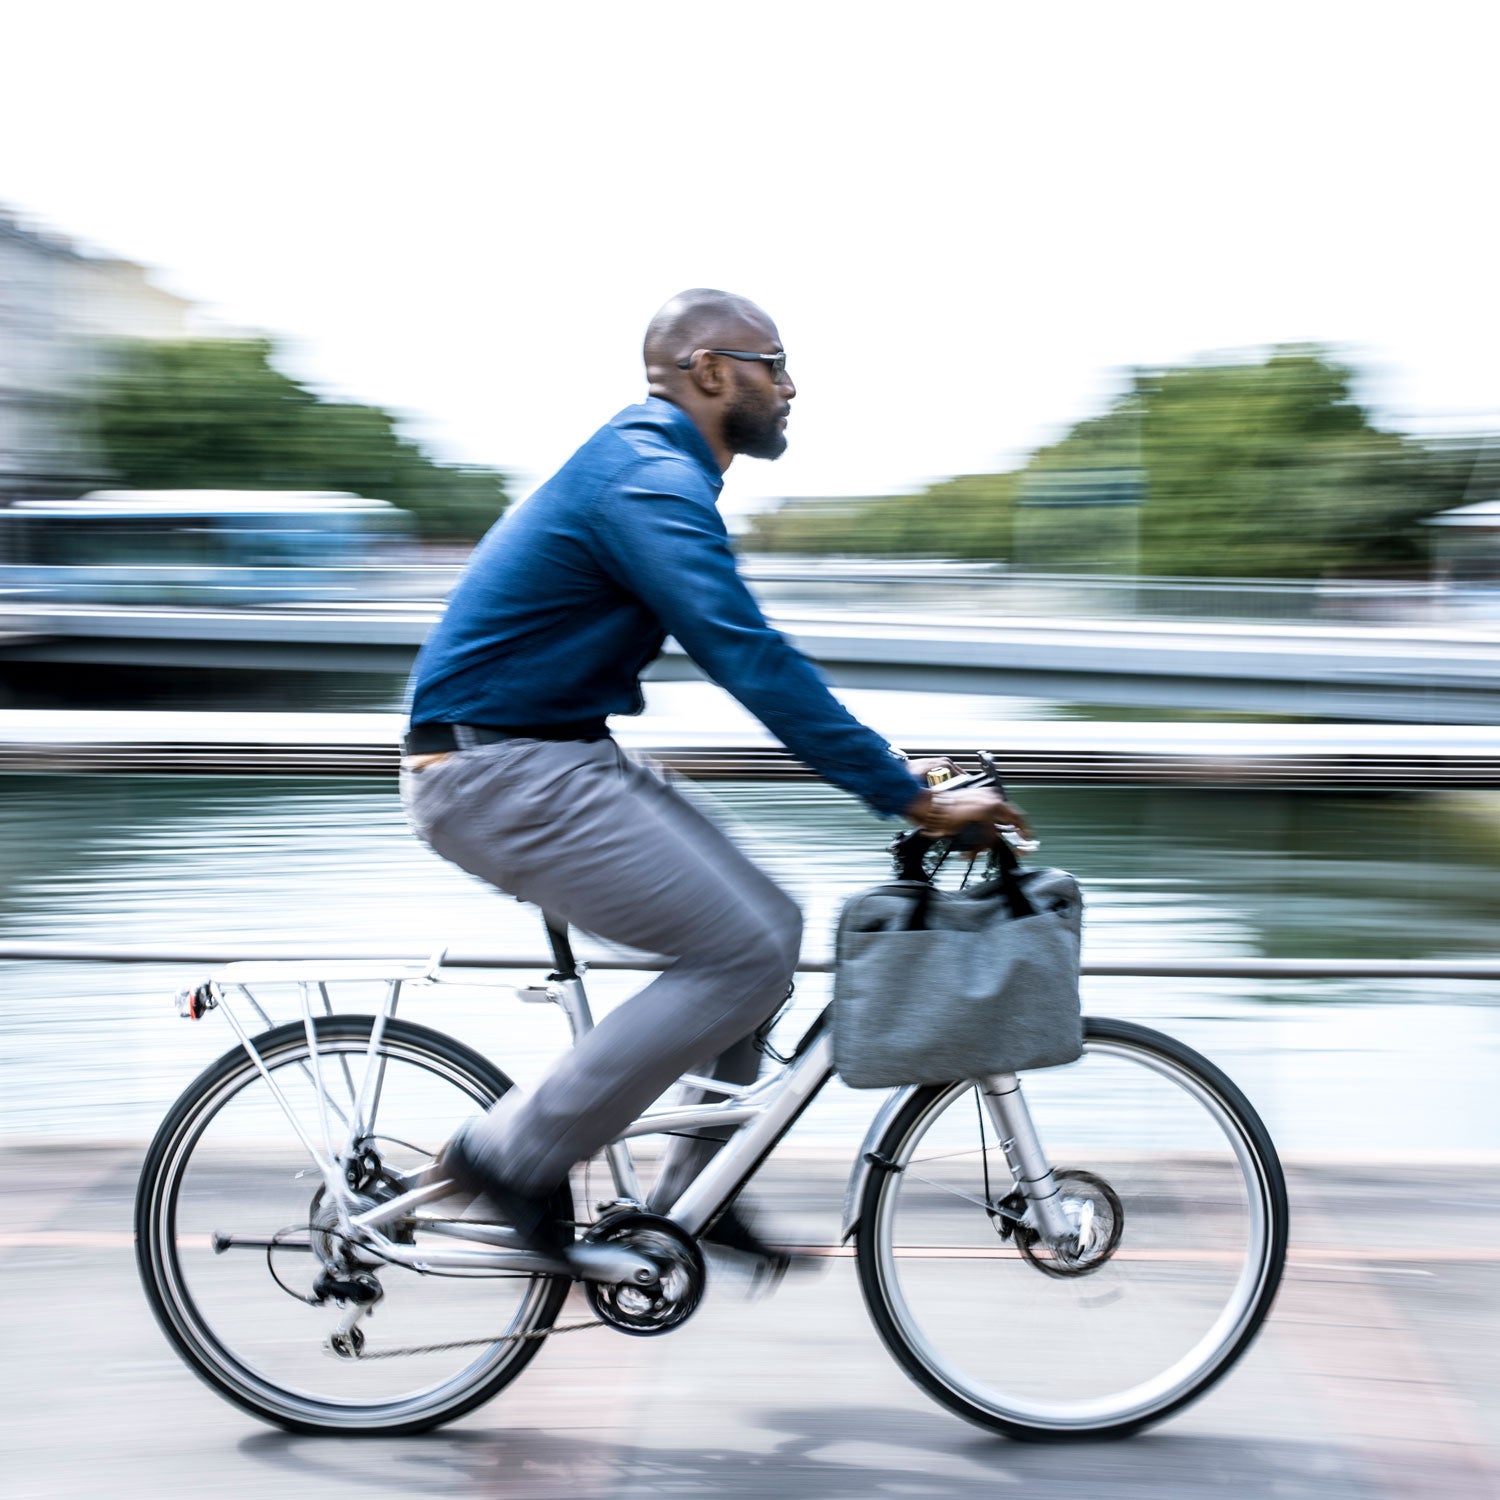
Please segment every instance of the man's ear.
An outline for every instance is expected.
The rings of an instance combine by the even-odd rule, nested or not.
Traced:
[[[726,387],[726,375],[723,361],[715,355],[702,351],[694,361],[688,373],[688,379],[704,394],[712,396],[722,395]]]

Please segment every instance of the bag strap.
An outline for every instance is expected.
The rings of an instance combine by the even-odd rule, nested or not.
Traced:
[[[911,829],[898,837],[890,847],[898,866],[898,885],[921,887],[904,930],[920,930],[924,927],[933,886],[924,864],[925,854],[940,840],[917,829]],[[998,872],[989,886],[997,888],[1003,893],[1013,918],[1018,919],[1036,914],[1037,909],[1026,894],[1018,879],[1020,863],[1015,851],[1003,839],[994,847]],[[987,893],[985,887],[980,887],[976,894]]]
[[[1018,879],[1020,863],[1015,851],[1002,839],[997,846],[999,861],[998,884],[1005,896],[1013,918],[1019,919],[1037,914],[1037,909],[1025,892]]]
[[[930,881],[917,882],[917,885],[908,918],[902,930],[908,931],[925,930],[928,912],[933,892],[935,888]]]
[[[971,893],[980,899],[996,890],[1004,897],[1012,918],[1017,920],[1037,914],[1037,909],[1019,881],[1020,862],[1010,846],[1002,842],[997,848],[999,868],[995,879]],[[909,913],[901,931],[926,930],[929,909],[936,886],[929,880],[907,879],[886,888],[911,893],[912,897]]]

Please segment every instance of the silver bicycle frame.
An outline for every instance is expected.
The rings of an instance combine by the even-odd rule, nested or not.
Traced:
[[[568,1268],[548,1258],[516,1248],[505,1228],[431,1221],[419,1210],[451,1194],[452,1184],[429,1169],[412,1182],[410,1190],[372,1208],[364,1206],[345,1180],[343,1166],[370,1129],[378,1105],[383,1069],[379,1051],[386,1026],[408,986],[437,987],[454,982],[442,978],[440,954],[427,964],[231,963],[209,982],[211,993],[321,1177],[342,1233],[364,1242],[382,1258],[414,1269],[479,1274],[501,1271],[558,1273]],[[664,1105],[645,1112],[605,1153],[618,1202],[639,1206],[643,1196],[628,1139],[657,1132],[740,1126],[668,1212],[689,1234],[700,1234],[832,1074],[831,1046],[820,1036],[795,1061],[748,1088],[687,1074],[677,1084],[722,1096],[718,1100],[693,1106]],[[251,987],[269,983],[296,987],[309,1056],[302,1066],[317,1100],[317,1120],[305,1122],[267,1067],[236,1007],[246,1003],[268,1028],[273,1022]],[[313,996],[331,1013],[328,985],[349,980],[380,981],[386,989],[366,1050],[362,1078],[357,1083],[340,1055],[349,1104],[346,1110],[332,1097],[325,1074],[327,1059],[318,1043]],[[570,977],[516,990],[521,999],[555,1002],[567,1017],[575,1042],[594,1026],[591,1009],[581,977]],[[588,1266],[589,1279],[625,1280],[648,1265],[630,1251],[598,1247]],[[415,1229],[468,1243],[440,1248],[396,1243],[381,1230],[398,1219],[409,1219]],[[334,1117],[341,1123],[341,1146],[335,1146]]]
[[[211,993],[323,1179],[328,1202],[334,1204],[341,1233],[367,1245],[384,1260],[415,1269],[480,1275],[501,1272],[571,1274],[604,1281],[641,1280],[650,1263],[623,1248],[596,1246],[583,1268],[518,1248],[504,1227],[460,1224],[419,1212],[452,1192],[453,1185],[431,1168],[412,1179],[409,1190],[371,1208],[364,1205],[345,1179],[344,1165],[373,1126],[383,1079],[381,1040],[407,986],[443,987],[441,952],[425,965],[364,963],[324,964],[257,962],[229,964],[208,984]],[[665,1214],[695,1238],[705,1230],[833,1075],[832,1043],[826,1028],[811,1037],[790,1062],[747,1087],[685,1073],[675,1085],[718,1095],[717,1101],[690,1105],[661,1104],[641,1114],[605,1152],[618,1203],[639,1206],[643,1200],[629,1141],[643,1135],[737,1127]],[[1014,1074],[980,1080],[981,1096],[1017,1183],[1029,1202],[1029,1216],[1046,1241],[1060,1244],[1071,1231]],[[268,1027],[273,1023],[250,986],[269,983],[295,985],[310,1058],[301,1065],[318,1099],[316,1129],[301,1119],[256,1049],[254,1040],[235,1011],[235,998],[245,1001]],[[356,1087],[346,1056],[339,1057],[349,1103],[347,1111],[330,1096],[316,1031],[313,995],[318,994],[324,1014],[332,1014],[328,984],[351,980],[380,981],[386,990],[372,1027],[362,1078]],[[595,1023],[581,976],[575,974],[515,990],[520,999],[556,1003],[567,1018],[575,1044]],[[442,1248],[397,1243],[383,1233],[384,1225],[407,1219],[415,1230],[466,1243]],[[869,1168],[862,1149],[850,1187],[851,1202]],[[343,1124],[341,1148],[334,1147],[334,1116]],[[876,1127],[889,1117],[882,1109]]]

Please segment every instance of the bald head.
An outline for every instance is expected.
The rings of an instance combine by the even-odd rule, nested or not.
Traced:
[[[763,310],[744,297],[714,289],[698,288],[679,293],[661,308],[648,324],[643,351],[650,395],[672,402],[691,415],[723,470],[736,454],[775,459],[786,449],[786,420],[796,389],[785,369],[784,352],[776,326]]]
[[[679,383],[679,364],[698,349],[755,347],[748,340],[775,336],[775,326],[764,312],[745,297],[715,289],[700,288],[687,290],[670,299],[653,317],[644,336],[643,356],[649,380],[654,384],[659,380]]]

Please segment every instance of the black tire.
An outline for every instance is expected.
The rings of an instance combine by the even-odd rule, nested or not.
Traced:
[[[1085,1054],[1158,1065],[1153,1071],[1172,1082],[1168,1068],[1192,1081],[1184,1093],[1208,1095],[1242,1178],[1247,1223],[1264,1216],[1239,1272],[1242,1304],[1222,1338],[1182,1380],[1142,1407],[1086,1411],[1082,1398],[1072,1419],[1063,1403],[1041,1418],[1022,1401],[1009,1408],[1003,1400],[981,1399],[922,1345],[929,1342],[896,1283],[902,1278],[892,1236],[903,1173],[921,1138],[973,1087],[963,1084],[924,1087],[916,1091],[886,1129],[876,1155],[895,1168],[873,1170],[863,1192],[855,1243],[861,1290],[880,1337],[907,1375],[936,1400],[966,1420],[1013,1438],[1039,1442],[1124,1437],[1159,1421],[1201,1396],[1230,1370],[1249,1345],[1271,1308],[1285,1264],[1289,1211],[1284,1176],[1271,1138],[1249,1102],[1218,1068],[1186,1045],[1137,1024],[1099,1018],[1085,1019]],[[1034,1081],[1055,1074],[1058,1088],[1071,1070],[1064,1068],[1024,1076],[1022,1086],[1030,1092]],[[1128,1195],[1123,1204],[1125,1256],[1131,1241],[1132,1203]],[[998,1344],[1007,1332],[1025,1334],[1002,1323],[984,1335]],[[1087,1368],[1097,1352],[1085,1343],[1073,1355]],[[1053,1160],[1054,1169],[1087,1168],[1091,1163]],[[1015,1253],[997,1246],[974,1254],[996,1257]],[[1099,1283],[1076,1278],[1079,1291],[1091,1291]],[[905,1252],[916,1262],[933,1251],[916,1249]],[[980,1318],[980,1310],[965,1302],[970,1317]]]
[[[164,1333],[193,1371],[222,1396],[263,1420],[295,1432],[387,1436],[424,1431],[450,1421],[486,1402],[517,1377],[541,1348],[542,1339],[493,1344],[477,1353],[469,1366],[424,1399],[357,1401],[326,1399],[276,1383],[220,1338],[195,1300],[192,1277],[184,1273],[184,1249],[204,1260],[178,1225],[180,1190],[206,1133],[222,1110],[261,1077],[243,1048],[233,1049],[207,1068],[177,1100],[153,1140],[140,1177],[135,1208],[137,1262],[147,1299]],[[427,1028],[394,1019],[386,1024],[381,1054],[387,1065],[411,1064],[421,1079],[428,1073],[480,1111],[512,1087],[505,1074],[470,1048]],[[511,1278],[521,1291],[526,1333],[551,1328],[571,1285],[566,1277]],[[329,1056],[355,1057],[367,1046],[373,1021],[370,1016],[342,1015],[316,1020],[318,1048]],[[299,1021],[264,1033],[252,1042],[268,1069],[293,1065],[307,1053],[304,1028]],[[553,1206],[559,1219],[572,1218],[571,1191],[561,1187]],[[283,1307],[268,1275],[264,1292],[270,1309]]]

